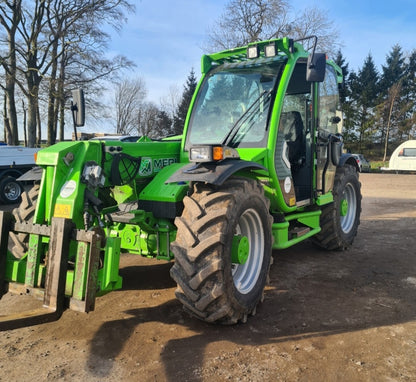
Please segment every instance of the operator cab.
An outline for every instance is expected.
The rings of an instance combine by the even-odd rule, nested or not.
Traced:
[[[271,209],[284,211],[314,204],[317,197],[326,193],[332,189],[341,138],[336,135],[341,131],[338,89],[338,81],[341,75],[336,73],[332,64],[328,64],[324,54],[314,52],[308,56],[300,54],[296,60],[291,62],[288,55],[281,52],[271,56],[250,55],[250,45],[246,59],[236,60],[232,58],[210,62],[192,107],[185,136],[184,152],[189,152],[189,161],[195,164],[184,168],[181,175],[170,178],[169,181],[183,181],[192,180],[218,184],[242,169],[263,170],[268,172],[270,188],[277,191],[271,193]],[[216,166],[224,166],[222,170],[214,171]],[[229,164],[225,169],[224,160]]]

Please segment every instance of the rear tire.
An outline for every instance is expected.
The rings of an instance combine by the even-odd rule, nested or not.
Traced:
[[[263,188],[257,181],[235,178],[218,187],[196,183],[193,195],[184,199],[185,208],[181,217],[176,218],[175,223],[178,228],[176,240],[171,247],[175,257],[175,263],[171,269],[171,276],[177,283],[176,297],[181,301],[186,310],[201,320],[212,323],[234,324],[240,321],[245,322],[249,314],[254,314],[257,305],[262,298],[267,279],[271,261],[272,239],[271,231],[272,219],[269,213],[269,201],[265,198]],[[232,247],[236,237],[244,237],[248,244],[245,248],[247,260],[239,262],[232,258]]]
[[[361,206],[361,186],[356,168],[350,165],[345,165],[342,167],[337,168],[333,190],[334,201],[327,205],[323,206],[320,220],[321,232],[314,237],[313,241],[321,247],[330,250],[344,250],[349,248],[352,244],[357,233],[360,222]]]
[[[22,201],[19,207],[15,208],[12,213],[17,223],[32,223],[35,211],[40,187],[38,183],[28,191],[24,191],[22,195]],[[9,237],[9,249],[16,258],[21,258],[27,253],[28,249],[29,234],[25,233],[18,233],[10,232]]]

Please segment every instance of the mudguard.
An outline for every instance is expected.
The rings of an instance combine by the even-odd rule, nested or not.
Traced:
[[[191,181],[204,182],[215,185],[221,185],[232,175],[238,171],[245,169],[254,170],[259,170],[268,171],[265,167],[255,162],[238,159],[226,159],[219,162],[194,163],[190,163],[182,167],[169,177],[166,181],[166,183],[181,182]]]
[[[26,172],[18,178],[16,179],[19,181],[40,181],[42,177],[43,169],[42,167],[37,166],[35,167],[34,167],[30,170]]]
[[[338,167],[342,167],[346,164],[348,164],[354,166],[356,169],[358,173],[359,171],[359,167],[356,160],[352,155],[353,154],[345,153],[341,155]]]

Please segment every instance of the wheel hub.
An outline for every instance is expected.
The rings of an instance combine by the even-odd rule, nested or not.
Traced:
[[[248,258],[250,250],[249,241],[247,237],[247,236],[238,235],[234,235],[232,245],[231,258],[232,256],[232,263],[237,264],[241,264],[239,265],[245,264]]]
[[[348,201],[345,199],[344,198],[341,202],[340,211],[341,216],[346,216],[348,211]]]

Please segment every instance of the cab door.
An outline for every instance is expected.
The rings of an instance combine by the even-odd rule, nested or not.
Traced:
[[[338,82],[336,73],[333,67],[326,63],[326,71],[324,81],[317,84],[318,92],[318,108],[316,148],[317,156],[317,168],[316,177],[317,191],[318,195],[331,191],[333,186],[336,168],[336,164],[334,158],[334,151],[339,149],[340,140],[339,135],[342,130],[342,115],[340,107],[339,96]]]
[[[306,71],[307,63],[305,59],[300,59],[295,66],[288,84],[282,104],[278,132],[277,146],[275,152],[275,164],[277,173],[284,198],[288,206],[298,205],[298,206],[311,204],[312,199],[313,147],[312,143],[313,139],[311,131],[311,109],[312,103],[311,82],[306,81]]]

